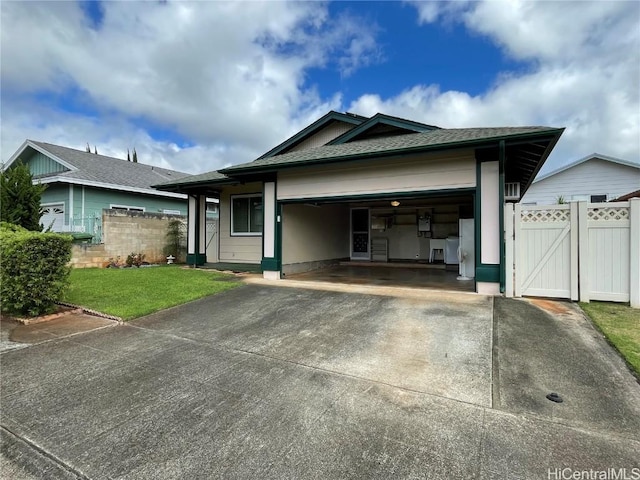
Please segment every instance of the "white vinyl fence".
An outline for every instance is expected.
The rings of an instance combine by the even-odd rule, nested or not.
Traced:
[[[505,296],[536,296],[562,298],[585,302],[596,300],[630,302],[632,306],[640,308],[640,199],[633,199],[628,202],[602,203],[573,202],[569,204],[545,206],[527,206],[507,204],[505,210],[505,243],[506,271]]]

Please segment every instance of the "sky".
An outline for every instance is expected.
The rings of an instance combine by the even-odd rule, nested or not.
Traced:
[[[27,138],[84,150],[87,142],[100,153],[126,159],[126,150],[135,148],[140,162],[195,174],[251,161],[333,109],[369,116],[379,112],[446,128],[539,125],[567,128],[541,173],[558,168],[595,152],[640,164],[640,1],[517,1],[389,2],[65,1],[5,1],[0,1],[0,160],[6,162]]]

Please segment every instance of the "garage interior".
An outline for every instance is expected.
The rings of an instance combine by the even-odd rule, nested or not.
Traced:
[[[474,272],[474,196],[471,192],[457,195],[405,197],[377,199],[364,202],[327,200],[315,202],[283,204],[282,212],[283,230],[282,269],[283,277],[294,280],[360,284],[365,285],[440,288],[459,291],[475,291]]]

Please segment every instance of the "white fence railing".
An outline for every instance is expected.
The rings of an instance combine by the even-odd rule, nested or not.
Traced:
[[[505,210],[505,249],[506,271],[505,296],[539,296],[570,299],[586,302],[593,300],[628,302],[635,307],[640,307],[640,199],[633,199],[628,202],[602,203],[573,202],[569,204],[544,206],[527,206],[507,204]]]

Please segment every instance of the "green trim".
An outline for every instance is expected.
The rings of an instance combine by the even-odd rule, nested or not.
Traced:
[[[338,121],[355,125],[359,125],[368,119],[365,117],[358,117],[333,111],[331,111],[282,143],[257,158],[260,159],[277,155],[314,134],[320,129],[333,121]]]
[[[247,173],[268,172],[278,171],[291,168],[297,168],[312,165],[324,165],[338,162],[364,160],[394,156],[399,157],[410,156],[417,153],[448,150],[473,147],[478,148],[485,146],[492,145],[501,140],[511,140],[533,138],[548,140],[558,139],[563,129],[550,129],[541,131],[500,136],[449,142],[432,145],[425,145],[381,151],[338,156],[318,159],[300,160],[290,162],[265,164],[261,163],[257,165],[252,162],[220,170],[220,173],[231,175],[242,175]]]
[[[506,145],[504,141],[500,141],[499,146],[499,230],[500,234],[499,238],[500,242],[500,269],[499,273],[500,289],[501,294],[505,292],[506,274],[505,241],[504,216],[504,199],[505,177]]]
[[[476,264],[476,282],[489,282],[498,283],[500,280],[500,265]]]
[[[187,254],[186,261],[187,265],[193,265],[198,266],[202,265],[206,263],[206,254],[196,253],[194,254]]]
[[[392,117],[379,113],[363,123],[351,130],[330,141],[325,145],[336,145],[346,143],[375,126],[381,124],[392,126],[418,133],[438,129],[440,128],[437,127],[399,118]]]
[[[291,199],[284,199],[280,202],[286,204],[295,203],[332,202],[339,203],[349,201],[374,200],[381,200],[399,198],[420,198],[439,197],[463,194],[473,194],[475,191],[475,187],[466,187],[468,188],[448,189],[426,191],[422,190],[418,191],[387,193],[363,194],[325,197],[310,197]]]
[[[280,263],[277,258],[263,258],[260,265],[263,272],[266,271],[280,271]]]
[[[277,266],[277,271],[281,271],[282,263],[282,226],[283,222],[282,211],[282,203],[277,201],[277,183],[276,186],[275,196],[276,200],[275,233],[275,258]],[[280,221],[277,220],[280,218]]]

